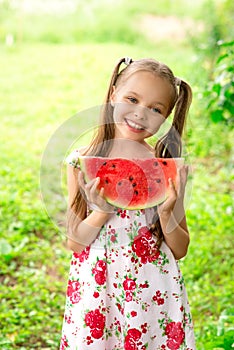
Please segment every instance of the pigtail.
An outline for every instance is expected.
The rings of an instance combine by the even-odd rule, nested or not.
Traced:
[[[100,116],[101,118],[100,125],[95,136],[85,151],[82,155],[103,156],[107,156],[112,146],[112,143],[115,135],[115,131],[113,117],[113,108],[110,103],[110,98],[113,90],[113,86],[115,85],[118,78],[124,69],[119,73],[121,64],[124,63],[128,66],[133,60],[126,58],[121,58],[117,63],[113,71],[104,104],[102,107]],[[85,200],[83,196],[80,191],[78,191],[71,205],[71,217],[75,218],[74,213],[78,214],[79,218],[83,220],[87,214],[87,205]],[[71,225],[73,220],[72,221],[70,217],[69,224]]]
[[[158,157],[169,158],[176,157],[180,157],[182,152],[182,145],[181,138],[185,125],[186,118],[192,99],[192,91],[189,85],[185,81],[180,81],[179,90],[179,95],[176,102],[175,107],[174,117],[171,128],[166,135],[159,139],[155,147],[155,156]],[[157,247],[160,247],[163,240],[163,233],[158,214],[158,208],[156,208],[155,214],[153,220],[154,224],[151,225],[150,230],[157,238]]]
[[[126,58],[121,58],[117,63],[112,73],[112,74],[109,86],[106,97],[105,102],[106,103],[107,103],[111,100],[110,99],[112,92],[113,87],[116,83],[117,79],[119,75],[119,72],[121,64],[126,62]]]
[[[158,140],[155,147],[155,156],[158,157],[167,158],[176,157],[180,157],[182,152],[182,144],[181,139],[185,125],[186,118],[192,99],[192,92],[190,86],[185,82],[181,80],[179,88],[179,94],[175,106],[174,116],[171,128],[169,130],[163,137]]]
[[[121,64],[125,62],[126,66],[132,63],[132,59],[127,57],[125,58],[121,58],[117,63],[112,73],[111,79],[109,85],[106,97],[100,113],[100,126],[97,131],[97,133],[86,152],[86,154],[98,156],[107,156],[112,146],[113,141],[115,134],[115,125],[113,119],[113,108],[110,102],[111,95],[113,91],[113,87],[116,83],[121,74],[125,71],[126,67],[120,71]]]
[[[178,133],[181,137],[182,136],[185,124],[187,114],[192,101],[192,91],[190,87],[186,82],[182,81],[181,82],[179,88],[179,94],[175,107],[174,117],[172,125]]]

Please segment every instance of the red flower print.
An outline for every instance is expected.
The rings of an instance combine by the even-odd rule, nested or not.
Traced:
[[[141,332],[135,328],[131,328],[133,329],[129,329],[125,338],[124,349],[125,350],[138,350],[138,347],[137,343],[141,337]]]
[[[123,309],[120,303],[117,303],[116,305],[118,309],[123,316],[124,313],[124,307]]]
[[[105,315],[101,314],[98,308],[97,310],[92,310],[88,312],[85,316],[85,323],[89,328],[90,326],[90,332],[93,338],[98,339],[102,337],[104,332],[105,322]]]
[[[98,298],[99,297],[99,293],[98,292],[94,292],[93,294],[94,298]]]
[[[88,246],[80,253],[74,252],[73,255],[74,258],[80,260],[78,261],[83,262],[88,259],[89,254],[90,250],[90,246]]]
[[[61,339],[60,350],[65,350],[69,345],[67,341],[66,336],[65,336]]]
[[[164,297],[161,297],[162,294],[159,290],[157,291],[156,292],[152,299],[159,305],[163,305],[165,301],[165,299],[164,301],[165,294]]]
[[[136,287],[136,284],[134,280],[129,278],[126,278],[123,283],[124,290],[126,291],[126,290],[130,291],[134,291]]]
[[[131,338],[127,336],[125,337],[124,350],[137,350],[138,348],[138,347],[132,338]]]
[[[71,322],[71,316],[65,315],[65,319],[66,323],[70,324]]]
[[[132,338],[136,341],[138,341],[140,338],[141,337],[141,333],[138,329],[134,328],[133,329],[129,329],[127,333],[127,335],[130,335],[128,336]]]
[[[129,278],[126,278],[123,283],[123,285],[125,292],[125,299],[127,302],[132,301],[132,294],[133,292],[136,288],[136,284],[134,280]]]
[[[141,325],[142,333],[147,333],[147,323],[145,323]]]
[[[72,303],[73,304],[78,303],[80,300],[81,299],[79,290],[80,286],[80,283],[78,281],[74,281],[70,280],[68,281],[67,294],[67,295]]]
[[[143,235],[148,239],[150,239],[152,237],[152,233],[150,231],[147,226],[145,226],[141,227],[138,231],[138,236]]]
[[[116,235],[112,235],[110,239],[113,244],[117,239],[115,236]]]
[[[138,234],[134,239],[134,241],[132,245],[132,249],[141,260],[142,263],[145,264],[148,262],[152,262],[159,258],[160,254],[160,252],[155,244],[155,242],[153,238],[152,239],[152,234],[147,227],[143,227],[138,230]]]
[[[95,280],[97,284],[102,285],[106,282],[106,262],[102,260],[98,260],[95,265],[95,266],[92,270],[92,272],[94,275]]]
[[[91,336],[87,336],[86,338],[87,344],[88,345],[92,344],[93,342],[92,337]]]
[[[126,291],[125,294],[125,300],[128,302],[132,301],[132,292]]]
[[[137,316],[137,312],[135,311],[131,311],[131,316],[133,317]]]
[[[165,330],[165,334],[166,334],[168,338],[167,343],[168,348],[171,350],[177,350],[179,349],[181,344],[183,343],[185,336],[184,330],[183,330],[181,322],[171,322],[166,326]]]
[[[94,328],[96,329],[91,329],[91,330],[90,332],[93,338],[97,339],[101,338],[103,334],[103,330],[101,329]]]
[[[127,214],[126,210],[118,209],[117,212],[117,216],[120,216],[122,218],[127,218],[125,217],[129,218],[129,216]]]

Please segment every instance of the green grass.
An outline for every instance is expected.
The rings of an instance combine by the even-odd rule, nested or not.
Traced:
[[[80,135],[87,126],[86,114],[90,112],[94,121],[98,115],[96,106],[102,103],[114,63],[122,56],[130,56],[134,58],[153,57],[166,63],[173,68],[176,75],[185,78],[191,83],[194,93],[194,101],[188,121],[185,142],[189,160],[193,169],[192,178],[189,183],[191,190],[187,200],[187,210],[191,241],[188,256],[180,263],[185,279],[195,326],[198,350],[221,349],[230,349],[231,330],[233,317],[233,268],[232,264],[233,248],[232,237],[233,233],[232,172],[233,151],[232,146],[233,132],[222,124],[213,124],[210,120],[202,93],[207,81],[207,72],[208,59],[202,59],[188,43],[162,42],[156,47],[140,38],[141,45],[123,40],[116,33],[117,42],[93,43],[64,43],[56,44],[25,42],[9,48],[1,46],[0,64],[1,70],[0,82],[2,86],[0,100],[1,132],[0,155],[1,164],[0,171],[1,180],[0,187],[0,252],[0,294],[1,300],[0,333],[0,348],[4,350],[13,349],[57,349],[61,331],[70,255],[64,245],[64,230],[58,228],[56,219],[65,217],[66,195],[64,181],[60,187],[60,164],[51,160],[51,176],[49,181],[52,191],[52,207],[45,206],[53,220],[48,217],[41,197],[40,184],[41,159],[49,141],[78,111],[79,124],[75,130],[66,129],[66,138],[53,145],[54,149],[53,155],[60,161],[72,145],[72,137]],[[137,3],[138,8],[134,13],[139,13],[142,5]],[[217,336],[217,326],[221,330]],[[147,4],[148,13],[152,10]],[[125,11],[130,11],[130,4]],[[161,14],[164,9],[161,3]]]

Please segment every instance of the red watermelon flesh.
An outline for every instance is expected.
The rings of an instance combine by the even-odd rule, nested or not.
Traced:
[[[80,165],[81,169],[84,173],[85,179],[88,182],[96,177],[100,177],[99,189],[104,188],[104,195],[107,201],[114,206],[131,210],[142,209],[154,206],[163,202],[167,198],[169,184],[168,179],[171,177],[175,184],[177,173],[177,167],[183,164],[183,158],[155,158],[137,159],[109,158],[88,156],[80,157]]]

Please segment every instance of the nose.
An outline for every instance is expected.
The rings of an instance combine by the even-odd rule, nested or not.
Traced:
[[[144,120],[146,117],[146,108],[142,106],[137,106],[134,111],[134,115],[136,119],[139,119]]]

